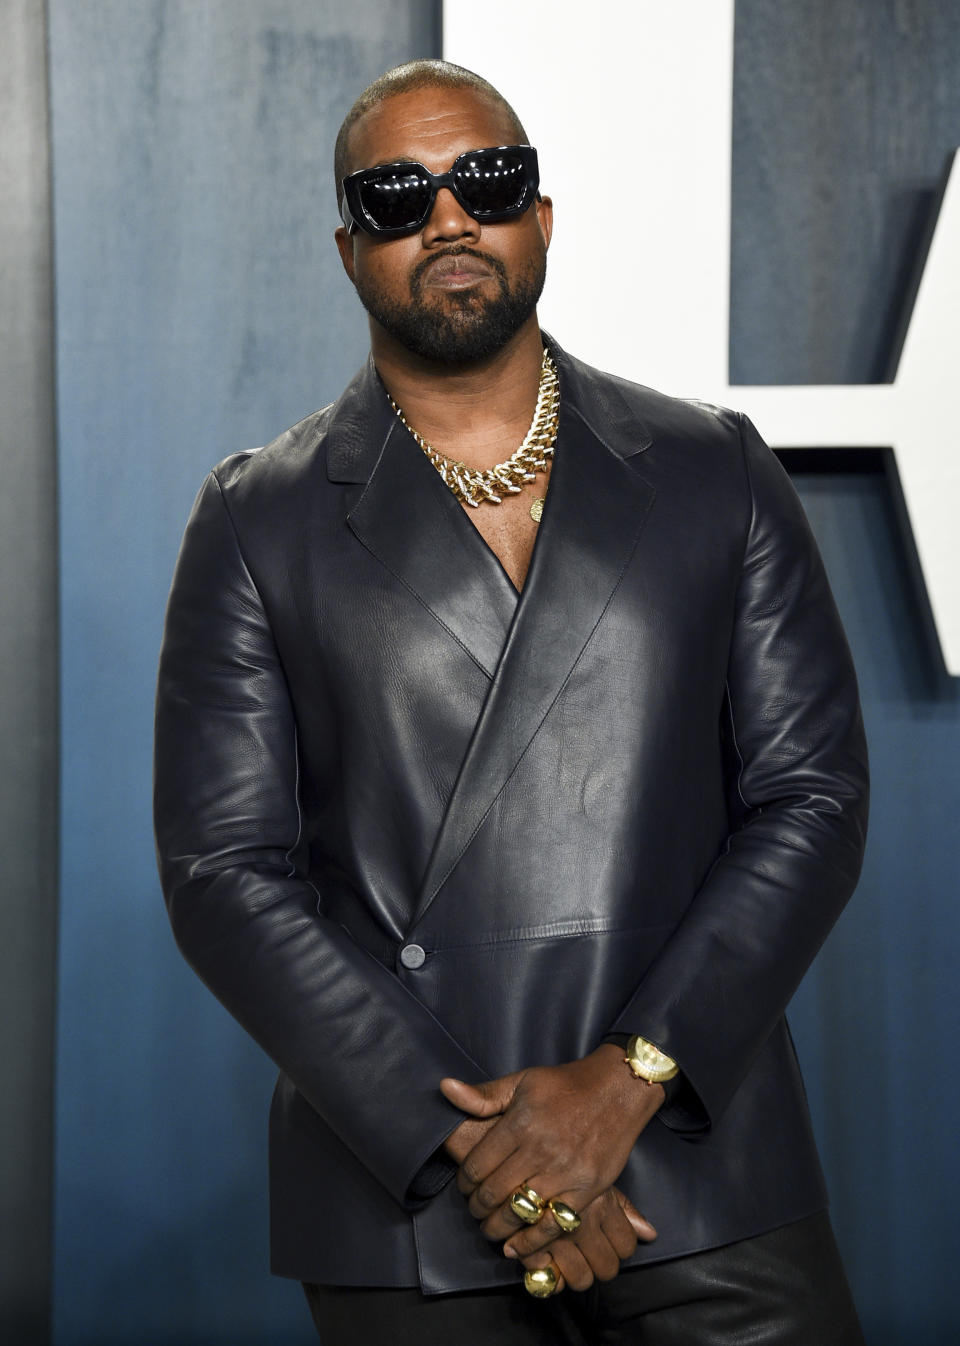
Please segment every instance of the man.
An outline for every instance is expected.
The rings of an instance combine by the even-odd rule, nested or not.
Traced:
[[[786,476],[744,418],[678,401],[586,368],[541,334],[536,318],[553,218],[517,115],[484,80],[438,61],[388,71],[349,112],[336,144],[340,259],[370,316],[371,361],[341,397],[258,452],[227,458],[204,484],[189,523],[173,587],[159,675],[156,825],[162,875],[175,935],[194,968],[281,1067],[270,1121],[273,1269],[304,1281],[322,1341],[762,1343],[827,1346],[861,1341],[824,1209],[826,1200],[783,1009],[857,879],[865,829],[866,767],[853,670],[816,549]],[[597,239],[600,258],[616,249],[620,223],[609,201]]]

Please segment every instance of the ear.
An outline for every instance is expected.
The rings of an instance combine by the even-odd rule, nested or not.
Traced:
[[[553,210],[552,199],[548,196],[542,196],[536,203],[537,218],[546,248],[549,248],[552,235],[553,221]]]
[[[355,266],[353,238],[346,228],[341,225],[335,231],[335,240],[340,256],[343,267],[351,283],[355,285]]]

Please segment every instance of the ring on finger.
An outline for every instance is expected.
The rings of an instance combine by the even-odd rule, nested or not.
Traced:
[[[547,1204],[543,1198],[531,1187],[524,1185],[514,1192],[510,1198],[509,1205],[514,1214],[526,1224],[531,1225],[538,1223],[546,1208]]]
[[[582,1221],[578,1213],[569,1205],[559,1200],[551,1200],[547,1201],[547,1207],[562,1232],[567,1233],[575,1232],[580,1226]]]
[[[536,1298],[547,1298],[554,1294],[558,1287],[558,1276],[555,1267],[551,1264],[545,1267],[527,1271],[524,1276],[524,1287],[529,1294]]]

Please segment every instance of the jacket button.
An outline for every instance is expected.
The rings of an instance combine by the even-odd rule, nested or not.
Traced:
[[[403,967],[407,969],[414,970],[419,968],[426,962],[426,954],[423,948],[416,944],[411,944],[402,948],[400,952],[400,961]]]

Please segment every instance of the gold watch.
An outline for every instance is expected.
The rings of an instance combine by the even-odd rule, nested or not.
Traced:
[[[629,1039],[624,1060],[636,1077],[651,1083],[663,1083],[675,1077],[680,1071],[676,1061],[644,1038],[634,1035]]]

